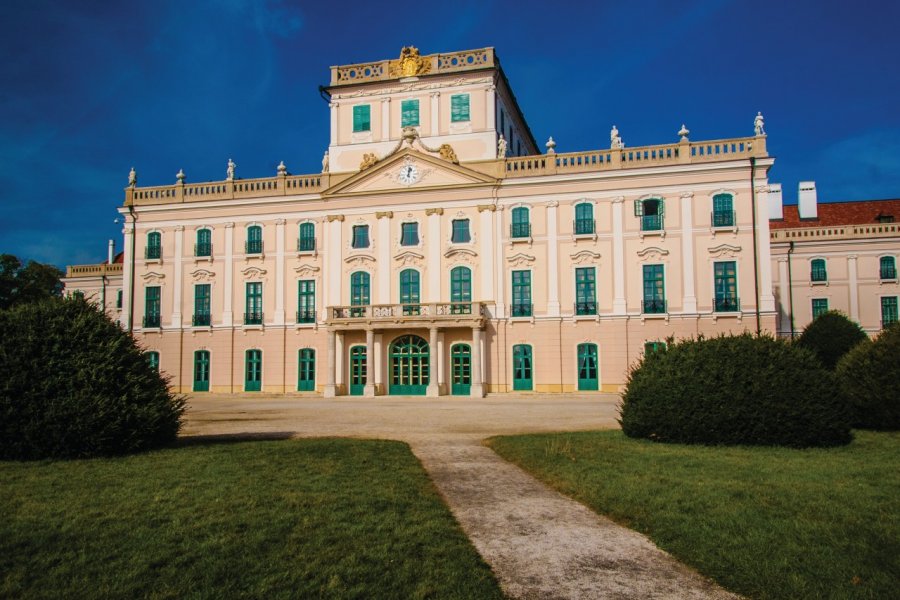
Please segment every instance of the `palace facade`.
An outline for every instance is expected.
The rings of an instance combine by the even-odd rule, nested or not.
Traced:
[[[301,393],[380,395],[405,394],[483,396],[486,392],[619,390],[632,362],[670,337],[784,329],[784,311],[776,306],[772,269],[782,263],[771,255],[768,172],[773,162],[759,116],[747,137],[697,142],[683,126],[671,144],[627,148],[614,127],[608,149],[558,154],[552,139],[539,149],[492,48],[426,56],[406,47],[399,59],[330,68],[330,143],[320,172],[293,176],[282,163],[272,177],[241,179],[230,159],[224,181],[188,183],[180,171],[174,185],[138,187],[134,173],[120,210],[125,220],[122,264],[69,267],[66,288],[96,294],[102,281],[107,307],[181,391]]]

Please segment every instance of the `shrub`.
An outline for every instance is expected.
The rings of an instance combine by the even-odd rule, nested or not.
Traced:
[[[841,358],[850,350],[859,343],[869,338],[863,329],[856,323],[839,311],[828,311],[820,315],[809,324],[797,340],[797,344],[814,352],[828,369],[833,371]]]
[[[839,362],[836,373],[841,389],[851,408],[855,426],[862,428],[880,430],[900,430],[900,324],[894,324],[886,329],[873,341],[866,341],[856,346]]]
[[[713,444],[783,445],[795,447],[828,446],[848,443],[851,439],[850,416],[845,404],[833,391],[833,377],[810,352],[790,343],[763,336],[743,335],[672,342],[664,352],[649,353],[630,370],[620,409],[620,423],[625,435],[667,442]]]
[[[147,362],[131,336],[121,330],[95,307],[78,298],[49,300],[17,306],[9,310],[0,310],[0,459],[71,458],[118,454],[148,449],[169,443],[177,436],[184,407],[184,399],[171,394],[165,381]]]

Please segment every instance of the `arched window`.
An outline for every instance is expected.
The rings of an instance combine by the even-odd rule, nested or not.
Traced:
[[[575,235],[582,235],[593,234],[595,231],[595,222],[593,214],[593,205],[589,203],[585,202],[575,205],[575,214],[574,231]]]
[[[360,271],[351,274],[351,283],[350,287],[351,295],[350,300],[352,306],[365,306],[370,304],[370,277],[368,273]],[[360,317],[365,315],[365,309],[361,308],[351,309],[351,317]]]
[[[262,227],[258,225],[253,225],[247,228],[246,254],[261,254],[263,251]]]
[[[813,259],[810,264],[811,268],[810,278],[812,282],[827,282],[827,272],[825,259]]]
[[[636,200],[634,204],[634,209],[635,215],[641,219],[641,231],[659,231],[663,229],[664,203],[662,199],[658,198],[646,198],[648,199]]]
[[[161,233],[155,231],[147,233],[147,245],[145,251],[145,259],[161,259]]]
[[[511,238],[527,238],[531,236],[531,231],[528,208],[524,207],[517,207],[512,209],[511,214],[512,214],[511,233]]]
[[[208,257],[212,255],[211,234],[211,230],[205,228],[197,230],[196,236],[195,253],[195,257]]]
[[[420,281],[418,271],[411,269],[407,269],[400,272],[400,302],[403,307],[403,315],[416,315],[420,314],[420,309],[419,305],[420,297]]]
[[[892,280],[897,278],[895,259],[893,256],[885,256],[880,259],[880,278],[883,280]]]
[[[471,282],[471,271],[468,267],[458,266],[451,270],[450,276],[451,288],[451,310],[452,314],[471,314],[472,310],[471,301],[472,297]]]
[[[298,252],[311,252],[315,250],[316,245],[314,224],[309,222],[304,222],[299,225],[298,246]]]

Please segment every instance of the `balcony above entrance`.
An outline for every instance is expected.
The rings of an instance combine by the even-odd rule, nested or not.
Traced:
[[[357,328],[361,325],[375,325],[381,328],[405,328],[419,326],[427,327],[433,325],[445,327],[451,326],[468,327],[481,327],[485,316],[485,304],[480,302],[446,302],[438,303],[371,305],[338,306],[328,307],[327,325],[340,329],[349,328]]]

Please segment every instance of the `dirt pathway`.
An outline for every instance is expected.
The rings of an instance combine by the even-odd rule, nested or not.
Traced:
[[[480,401],[456,399],[427,400],[419,398],[337,399],[253,399],[205,396],[191,400],[184,435],[288,433],[301,437],[336,436],[396,439],[406,441],[423,464],[477,550],[491,566],[507,596],[520,599],[591,598],[735,598],[657,548],[647,538],[590,511],[582,505],[554,491],[483,446],[480,441],[491,435],[533,432],[596,429],[616,427],[616,395],[568,397],[537,396],[490,398]]]

